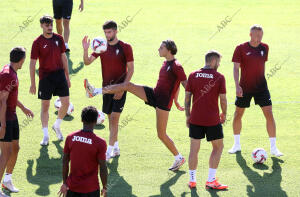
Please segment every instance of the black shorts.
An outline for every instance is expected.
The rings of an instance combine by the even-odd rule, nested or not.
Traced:
[[[159,103],[156,98],[154,92],[153,88],[149,88],[151,87],[144,86],[144,90],[147,98],[147,102],[144,103],[148,105],[149,105],[155,108],[157,107],[158,108],[162,110],[169,111],[171,110],[166,106],[164,106],[160,104]]]
[[[73,0],[53,0],[53,8],[54,18],[56,19],[60,19],[62,18],[67,19],[71,19],[73,4]]]
[[[12,142],[14,140],[19,140],[19,126],[18,119],[14,119],[16,120],[7,120],[6,123],[6,131],[5,135],[3,139],[0,139],[0,141],[5,142]],[[1,127],[1,123],[0,125]]]
[[[224,138],[223,133],[223,129],[221,124],[220,124],[213,126],[202,126],[190,124],[189,129],[189,137],[195,139],[202,139],[206,137],[207,141],[211,141],[219,139],[223,139]]]
[[[102,111],[106,114],[111,114],[113,112],[121,113],[123,110],[125,104],[126,98],[126,96],[127,92],[125,91],[121,99],[119,100],[117,100],[113,99],[114,95],[115,94],[104,94],[103,97],[103,102]]]
[[[269,90],[265,90],[265,91],[257,93],[247,93],[243,94],[243,97],[236,97],[235,105],[238,107],[242,108],[246,108],[250,107],[250,103],[253,96],[254,98],[255,104],[260,106],[261,107],[269,106],[272,105],[271,97],[270,94]]]
[[[81,193],[73,192],[70,190],[68,190],[67,193],[66,197],[100,197],[100,192],[99,190],[93,191],[95,192],[85,193]]]
[[[46,100],[50,100],[52,97],[52,95],[62,97],[69,96],[69,89],[65,75],[64,70],[58,70],[50,74],[39,81],[38,96],[39,99]]]

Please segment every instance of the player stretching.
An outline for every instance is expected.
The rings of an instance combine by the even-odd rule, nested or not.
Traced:
[[[234,67],[233,71],[236,88],[236,100],[235,102],[236,108],[233,121],[234,145],[229,151],[229,153],[236,153],[237,151],[241,151],[240,136],[242,125],[242,117],[246,108],[250,107],[250,102],[253,96],[254,98],[255,104],[260,106],[266,119],[266,125],[270,142],[271,154],[278,156],[284,155],[276,148],[276,126],[272,111],[272,103],[265,76],[265,63],[268,59],[268,54],[269,48],[267,44],[261,42],[263,35],[263,30],[261,26],[255,25],[250,28],[250,35],[251,39],[250,42],[246,42],[237,46],[234,52],[232,60],[234,63]],[[239,78],[239,70],[241,67],[241,78]]]
[[[160,57],[164,57],[167,61],[164,61],[160,71],[159,76],[156,87],[153,89],[146,86],[136,85],[132,83],[128,82],[123,83],[118,85],[113,85],[103,88],[95,89],[85,80],[86,87],[87,93],[91,96],[103,93],[104,95],[108,93],[113,93],[121,91],[128,91],[141,99],[145,101],[146,104],[152,106],[156,109],[157,127],[157,133],[159,138],[165,145],[175,157],[175,161],[173,165],[168,169],[173,171],[178,170],[180,166],[184,164],[185,160],[182,156],[178,151],[173,141],[169,137],[166,133],[168,118],[171,107],[174,99],[177,107],[180,107],[177,100],[178,90],[180,83],[185,87],[186,83],[186,76],[184,72],[183,68],[174,56],[177,52],[177,48],[173,40],[167,40],[163,41],[159,49],[158,49]]]
[[[59,96],[62,105],[59,110],[57,118],[52,128],[56,133],[59,140],[63,140],[63,136],[61,132],[60,125],[68,109],[69,103],[69,91],[70,83],[68,69],[68,61],[65,52],[66,48],[65,47],[63,38],[59,35],[52,32],[53,25],[53,21],[52,17],[48,16],[44,16],[40,18],[41,29],[42,28],[44,33],[34,40],[32,46],[30,66],[30,75],[31,81],[30,94],[36,94],[35,75],[35,68],[37,59],[39,59],[39,81],[38,98],[41,99],[41,116],[42,128],[44,135],[43,139],[40,144],[43,145],[48,145],[49,143],[48,127],[49,113],[49,107],[52,96]]]
[[[93,133],[94,126],[96,125],[98,115],[98,111],[95,107],[89,106],[82,110],[81,118],[83,123],[83,129],[75,132],[71,133],[66,139],[64,150],[63,163],[63,183],[60,190],[60,196],[62,195],[68,197],[77,197],[81,196],[88,197],[100,197],[100,192],[98,176],[98,169],[100,166],[100,176],[103,187],[101,194],[106,197],[107,181],[107,169],[105,156],[106,148],[106,144],[105,140],[99,137]],[[69,162],[71,170],[69,174]]]
[[[88,57],[88,49],[90,45],[90,40],[85,36],[82,42],[84,53],[83,60],[84,58],[84,64],[87,65],[91,64],[94,60],[100,57],[102,69],[102,80],[103,78],[102,87],[112,84],[118,84],[124,82],[128,82],[131,80],[134,70],[134,60],[133,56],[132,47],[128,44],[118,40],[117,35],[117,24],[113,21],[108,21],[104,23],[103,28],[108,44],[106,52],[99,54],[93,53]],[[118,127],[120,116],[125,104],[126,98],[126,91],[120,91],[113,94],[109,94],[103,95],[103,102],[102,111],[108,115],[109,123],[110,136],[109,137],[109,144],[106,155],[106,159],[109,161],[113,157],[120,155],[120,151],[118,143]]]
[[[25,107],[18,99],[18,91],[19,83],[17,75],[17,71],[22,68],[22,66],[25,60],[25,49],[22,47],[14,47],[10,53],[10,64],[4,66],[0,72],[0,138],[0,146],[1,150],[0,161],[0,181],[6,168],[6,173],[3,181],[2,186],[12,192],[18,192],[19,190],[15,188],[12,182],[12,173],[16,163],[19,149],[19,128],[18,119],[16,113],[16,105],[20,108],[28,118],[33,118],[33,114],[32,111]],[[6,197],[6,195],[0,191],[0,197]]]
[[[70,32],[70,22],[72,13],[73,5],[73,0],[52,0],[53,10],[54,16],[56,23],[56,25],[57,33],[61,35],[64,33],[64,38],[66,50],[66,52],[69,52],[70,50],[68,44]],[[81,0],[79,7],[80,12],[83,11],[84,5],[84,4],[83,0]],[[62,19],[63,17],[63,21]]]
[[[209,172],[206,187],[214,189],[225,189],[229,186],[220,184],[216,178],[216,172],[221,156],[223,148],[223,131],[221,123],[224,123],[226,119],[227,105],[225,80],[224,76],[217,71],[220,61],[221,55],[216,51],[209,51],[205,57],[205,66],[201,69],[190,74],[186,87],[185,106],[187,127],[189,128],[190,145],[189,164],[189,171],[190,177],[189,188],[196,188],[196,170],[198,162],[198,151],[199,153],[201,139],[205,138],[211,142],[213,149],[210,156],[209,163]],[[219,114],[218,98],[220,97],[220,101],[222,112],[223,113]],[[193,97],[193,103],[191,113],[190,111],[191,97]]]

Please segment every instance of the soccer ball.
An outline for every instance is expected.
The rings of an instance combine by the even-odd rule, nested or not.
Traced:
[[[252,154],[252,158],[255,163],[259,163],[261,164],[265,162],[267,158],[267,154],[265,150],[262,148],[257,148],[253,150]]]
[[[100,125],[104,122],[105,118],[105,115],[102,111],[98,110],[98,114],[97,123],[95,124]]]
[[[61,102],[59,98],[57,98],[54,103],[54,108],[55,106],[56,110],[60,110],[59,109],[61,106]],[[71,103],[70,103],[68,108],[67,115],[69,115],[70,116],[74,110],[74,105]]]
[[[105,39],[101,37],[97,37],[93,39],[91,43],[91,47],[94,52],[97,53],[103,52],[107,50],[107,43],[106,39]]]

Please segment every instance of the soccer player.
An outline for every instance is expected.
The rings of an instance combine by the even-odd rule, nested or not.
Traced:
[[[134,61],[132,48],[129,44],[117,39],[117,26],[116,22],[112,21],[108,21],[103,24],[103,28],[108,44],[107,49],[105,52],[98,54],[94,52],[88,57],[88,49],[90,45],[90,41],[86,35],[82,41],[84,52],[83,59],[85,65],[89,65],[95,60],[99,57],[101,61],[102,75],[102,83],[103,87],[112,84],[118,84],[124,82],[128,82],[131,80],[134,70]],[[108,115],[110,135],[109,136],[109,144],[106,155],[106,158],[108,161],[113,157],[120,155],[120,150],[118,142],[118,127],[120,116],[123,110],[125,104],[126,98],[126,91],[119,91],[112,94],[103,95],[103,102],[102,111]]]
[[[64,43],[63,38],[59,35],[52,32],[53,25],[53,21],[52,17],[48,16],[44,16],[40,18],[40,25],[43,30],[43,34],[35,39],[32,45],[30,67],[30,76],[31,80],[30,93],[32,94],[36,94],[35,74],[35,68],[37,59],[39,59],[39,82],[38,97],[41,101],[41,118],[42,128],[44,135],[43,139],[40,144],[43,145],[48,145],[49,143],[48,125],[49,115],[49,107],[52,96],[59,96],[62,105],[59,110],[57,118],[52,128],[55,132],[59,140],[63,141],[63,136],[61,132],[60,125],[62,120],[65,116],[69,106],[69,89],[71,85],[69,78],[68,65],[68,61],[65,52],[66,49]]]
[[[10,64],[5,65],[0,72],[0,135],[0,146],[1,150],[0,161],[0,178],[2,179],[5,170],[6,168],[6,173],[3,181],[2,186],[12,192],[18,192],[19,190],[15,188],[12,182],[12,173],[16,163],[19,149],[19,127],[18,120],[16,112],[16,107],[18,106],[28,118],[33,118],[34,115],[32,111],[27,108],[19,101],[18,96],[18,91],[19,83],[17,75],[17,71],[22,68],[26,55],[25,48],[21,47],[16,47],[11,50],[10,55]],[[0,197],[6,196],[1,190],[0,192]]]
[[[252,97],[254,97],[255,104],[260,106],[266,119],[266,125],[269,137],[271,150],[271,154],[277,156],[281,156],[283,155],[276,146],[276,127],[273,115],[271,97],[268,88],[265,76],[265,63],[268,59],[269,48],[267,44],[261,42],[263,35],[263,28],[258,25],[253,25],[250,30],[250,34],[251,40],[237,46],[234,52],[232,60],[234,67],[233,71],[236,89],[236,100],[235,102],[236,108],[233,121],[234,145],[228,152],[232,154],[241,151],[240,139],[240,135],[242,127],[242,117],[246,108],[249,108]],[[240,78],[239,71],[241,68],[241,76]]]
[[[61,195],[69,197],[99,197],[100,195],[100,191],[98,175],[98,169],[100,166],[100,176],[103,187],[101,194],[106,197],[107,181],[107,170],[105,154],[107,146],[105,140],[101,138],[94,134],[93,129],[97,122],[98,112],[96,108],[92,106],[87,106],[82,111],[81,117],[83,124],[83,129],[75,132],[71,133],[66,139],[64,150],[63,161],[63,183],[59,192]],[[69,162],[71,169],[69,174]]]
[[[52,0],[54,17],[56,22],[56,25],[57,33],[61,35],[64,33],[64,38],[66,50],[66,52],[70,52],[70,50],[68,44],[70,32],[70,21],[72,13],[73,5],[73,0]],[[83,0],[81,0],[79,7],[80,12],[83,11],[84,7],[84,4]]]
[[[227,109],[226,90],[225,79],[223,75],[217,72],[220,62],[221,55],[217,51],[211,50],[205,56],[205,66],[201,69],[191,73],[188,79],[186,90],[185,102],[186,120],[187,127],[189,128],[190,145],[189,164],[189,173],[190,175],[189,188],[196,188],[196,172],[198,161],[198,151],[199,153],[201,139],[206,137],[207,141],[211,142],[213,149],[210,156],[209,163],[209,171],[208,178],[206,182],[206,187],[214,189],[225,189],[229,186],[220,184],[216,178],[216,173],[220,160],[223,148],[223,130],[221,124],[225,122]],[[220,98],[220,102],[222,113],[219,113],[218,99]],[[192,110],[190,110],[191,98],[193,96],[193,101]]]
[[[104,95],[114,93],[121,91],[128,91],[143,100],[147,104],[154,107],[156,111],[156,119],[157,133],[158,137],[175,157],[175,160],[173,164],[168,170],[176,171],[184,164],[185,160],[183,156],[179,153],[172,139],[168,136],[166,132],[169,113],[174,100],[179,110],[180,106],[177,100],[178,90],[180,83],[185,87],[187,82],[183,67],[181,65],[175,58],[175,54],[177,53],[177,48],[175,42],[171,40],[164,40],[161,44],[158,50],[160,57],[164,57],[167,61],[164,61],[159,74],[159,78],[156,86],[154,89],[146,86],[136,85],[129,82],[125,82],[121,84],[115,85],[111,85],[103,88],[95,88],[89,84],[87,80],[85,80],[85,86],[88,94],[92,96],[103,93]]]

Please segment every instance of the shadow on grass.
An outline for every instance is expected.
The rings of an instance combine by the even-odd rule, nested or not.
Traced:
[[[281,176],[282,169],[280,165],[280,163],[284,163],[284,161],[275,157],[270,158],[273,160],[272,171],[271,173],[264,173],[262,177],[258,172],[257,172],[248,167],[246,161],[243,157],[239,151],[236,155],[236,160],[242,169],[244,174],[248,179],[251,183],[253,185],[247,185],[247,195],[251,197],[264,196],[268,195],[269,196],[274,196],[287,197],[286,191],[282,190],[282,189],[280,185],[282,180],[282,174]],[[264,165],[255,164],[254,167],[259,170],[264,170],[269,168],[267,166],[263,164]]]
[[[192,192],[183,192],[181,195],[181,197],[191,196],[192,197],[200,197],[200,196],[197,192],[197,188],[192,189],[190,191]],[[218,197],[220,196],[216,193],[221,192],[229,191],[227,189],[225,190],[218,190],[210,189],[206,189],[207,191],[210,195],[210,196],[214,197]],[[189,194],[191,195],[188,195]]]
[[[36,159],[36,165],[35,174],[33,174],[33,168],[34,160],[28,160],[27,162],[28,166],[26,172],[27,181],[32,184],[37,185],[40,187],[34,192],[38,195],[43,196],[48,196],[50,193],[49,187],[50,185],[60,183],[62,180],[62,161],[63,149],[60,145],[61,141],[54,141],[53,144],[55,145],[60,156],[59,158],[50,158],[48,152],[48,147],[46,146],[42,146],[40,150],[40,157]],[[52,191],[52,195],[54,192],[56,195],[55,191]]]
[[[108,180],[107,187],[107,196],[130,197],[137,197],[133,194],[132,193],[132,186],[128,184],[124,178],[119,174],[118,169],[118,163],[119,157],[114,157],[111,163],[107,163],[107,166],[109,170]]]
[[[78,66],[75,68],[73,68],[73,62],[70,57],[70,53],[66,53],[67,58],[68,60],[68,64],[69,74],[71,75],[76,74],[84,67],[84,63],[83,62],[79,62]]]
[[[65,121],[71,121],[75,118],[71,115],[66,114],[66,116],[62,119]],[[58,115],[58,111],[57,110],[54,114],[57,116]]]
[[[103,130],[105,127],[105,125],[101,124],[99,125],[95,125],[94,129],[99,130]]]

